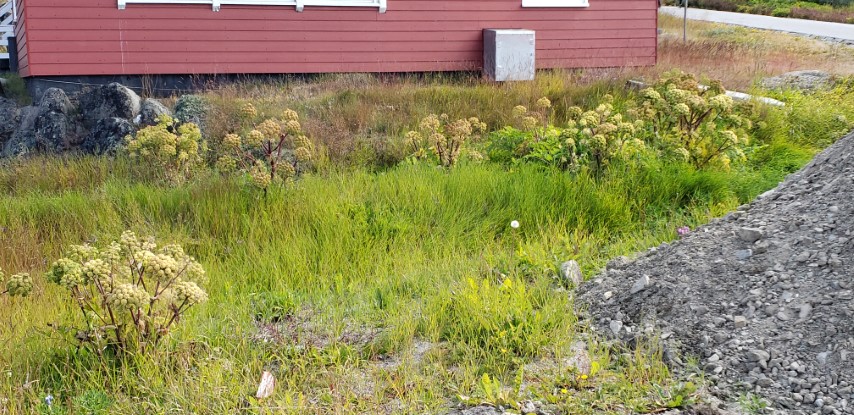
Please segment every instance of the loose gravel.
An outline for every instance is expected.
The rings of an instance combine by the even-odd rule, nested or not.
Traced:
[[[653,248],[632,261],[622,257],[610,262],[601,276],[579,288],[578,299],[589,312],[593,327],[625,342],[643,335],[653,335],[665,344],[665,357],[676,367],[683,366],[688,356],[697,357],[711,384],[711,392],[730,402],[750,392],[766,399],[776,412],[796,414],[854,414],[854,232],[854,134],[848,135],[816,157],[808,166],[750,204],[689,233],[679,241]]]

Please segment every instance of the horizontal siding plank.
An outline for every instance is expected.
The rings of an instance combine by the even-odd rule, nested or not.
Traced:
[[[84,53],[94,50],[104,53],[120,53],[124,51],[141,52],[185,53],[196,52],[221,53],[243,52],[262,53],[329,52],[406,52],[414,53],[479,50],[482,44],[481,39],[465,41],[375,41],[366,42],[350,41],[303,42],[283,41],[225,42],[212,40],[181,44],[166,42],[136,41],[81,41],[47,42],[38,43],[33,49],[33,53]],[[656,38],[602,39],[598,39],[546,40],[537,41],[537,51],[576,49],[625,48],[630,47],[655,47]]]
[[[382,51],[370,53],[364,52],[345,52],[335,53],[313,52],[281,53],[233,52],[213,55],[205,52],[152,52],[100,53],[94,60],[89,56],[80,53],[68,52],[41,53],[30,50],[30,56],[37,57],[40,63],[89,63],[94,64],[173,63],[196,63],[201,64],[209,62],[234,63],[247,62],[280,64],[289,63],[364,63],[368,62],[459,61],[479,61],[482,57],[481,52],[464,50],[456,51],[420,52],[416,53],[406,52]],[[655,54],[654,47],[648,48],[618,48],[572,49],[538,51],[537,56],[543,59],[634,56],[647,56]]]
[[[649,22],[654,22],[654,16],[646,19],[640,18],[622,19],[604,14],[596,18],[576,20],[546,20],[531,22],[482,20],[465,23],[441,21],[408,22],[394,21],[372,22],[348,21],[266,21],[237,20],[217,21],[193,20],[180,23],[180,30],[188,30],[210,32],[235,31],[314,31],[347,32],[443,31],[479,31],[486,28],[545,30],[565,30],[576,26],[618,29],[625,27],[618,22],[646,22],[644,27],[652,26]],[[73,20],[55,19],[38,19],[28,23],[28,30],[62,30],[71,32],[79,30],[132,31],[170,31],[175,29],[176,23],[166,20],[110,20],[88,19]]]
[[[308,64],[294,63],[288,63],[271,65],[248,62],[233,64],[227,64],[207,63],[202,65],[183,63],[160,63],[155,66],[148,63],[127,64],[122,66],[118,65],[65,64],[48,64],[40,65],[32,72],[32,76],[43,76],[61,73],[86,73],[90,75],[110,75],[119,73],[123,70],[130,74],[216,74],[243,73],[269,74],[290,73],[329,73],[342,72],[342,66],[337,63],[312,63]],[[349,72],[412,72],[435,71],[475,70],[480,68],[480,61],[463,62],[455,61],[453,62],[438,62],[354,63],[347,66]]]
[[[413,41],[439,41],[482,40],[481,30],[470,31],[382,32],[324,32],[292,31],[217,31],[205,32],[186,30],[178,30],[170,32],[160,31],[125,31],[77,30],[72,31],[52,30],[38,30],[30,34],[34,41],[67,42],[130,41],[169,41],[172,45],[202,41],[234,42],[241,43],[271,41],[316,41],[361,42],[373,41],[382,42],[392,39],[400,39],[404,37]],[[654,26],[646,22],[638,22],[641,27],[634,29],[607,29],[592,22],[588,25],[573,25],[572,29],[560,30],[544,30],[536,32],[536,38],[538,42],[549,40],[605,39],[624,39],[647,38],[654,39],[656,35]]]
[[[325,73],[342,72],[339,64],[324,64],[320,63],[267,65],[254,63],[193,65],[177,63],[157,65],[160,71],[154,72],[149,64],[126,64],[125,69],[134,74],[211,74],[244,73],[274,74],[283,73]],[[480,61],[470,62],[415,62],[393,63],[365,63],[349,65],[352,72],[412,72],[435,71],[476,70],[480,68]],[[587,58],[542,60],[538,62],[538,67],[544,69],[574,67],[581,68],[647,66],[655,64],[655,57],[635,57],[621,58]],[[60,71],[77,72],[88,71],[92,75],[114,75],[120,67],[114,66],[101,66],[95,67],[85,64],[53,64],[40,66],[31,76],[50,76]]]

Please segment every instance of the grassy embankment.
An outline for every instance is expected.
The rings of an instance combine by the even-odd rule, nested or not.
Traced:
[[[820,0],[812,1],[790,0],[691,0],[688,6],[716,10],[765,15],[778,17],[793,18],[832,22],[850,24],[854,24],[854,3],[850,0]],[[682,4],[679,2],[665,2],[672,4]]]

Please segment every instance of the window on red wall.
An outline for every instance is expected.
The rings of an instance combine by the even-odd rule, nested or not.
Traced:
[[[588,0],[522,0],[522,7],[548,7],[552,8],[569,7],[588,7],[589,5]]]
[[[295,7],[297,11],[303,11],[305,6],[360,7],[376,7],[380,13],[385,13],[387,0],[118,0],[118,9],[125,9],[127,5],[140,4],[209,4],[214,11],[219,11],[223,5],[274,6],[291,6]]]

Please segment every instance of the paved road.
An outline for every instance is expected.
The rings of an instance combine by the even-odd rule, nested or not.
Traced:
[[[689,8],[688,13],[688,19],[737,25],[755,28],[773,30],[842,40],[848,43],[854,43],[854,25],[848,24],[815,21],[802,19],[783,18],[760,15],[728,12]],[[660,7],[661,13],[682,17],[684,12],[683,8],[668,6]]]

